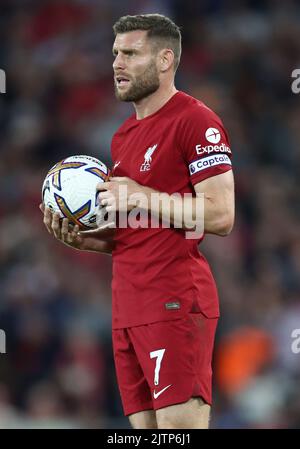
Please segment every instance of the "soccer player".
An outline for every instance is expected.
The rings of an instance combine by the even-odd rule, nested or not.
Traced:
[[[117,227],[113,240],[107,238],[101,230],[82,232],[76,226],[73,231],[68,229],[68,220],[64,219],[61,224],[57,215],[42,207],[46,227],[56,238],[78,249],[111,253],[113,257],[112,301],[113,321],[113,343],[116,372],[124,410],[133,428],[208,428],[212,394],[212,371],[211,364],[216,326],[219,316],[219,307],[216,286],[208,264],[197,248],[206,233],[224,236],[230,233],[234,220],[234,185],[229,144],[227,134],[219,117],[202,102],[175,88],[174,78],[181,56],[181,30],[167,17],[155,14],[122,17],[114,24],[113,65],[116,96],[120,101],[133,102],[135,113],[127,119],[113,136],[111,150],[114,164],[113,175],[109,181],[99,185],[101,203],[109,213],[138,210],[154,216],[160,222],[159,226],[143,227],[144,214],[140,227]],[[199,237],[187,238],[187,231],[195,227],[195,217],[203,223],[203,233]],[[153,195],[162,192],[164,201],[152,202]],[[197,212],[199,198],[204,204],[204,215]],[[190,220],[183,220],[182,207],[190,213]],[[170,220],[170,227],[162,226],[165,220]],[[181,229],[177,224],[181,217]]]

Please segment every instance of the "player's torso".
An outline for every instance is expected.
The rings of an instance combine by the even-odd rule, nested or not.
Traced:
[[[185,231],[179,229],[150,226],[146,227],[117,229],[115,237],[116,247],[113,253],[113,280],[112,284],[113,304],[113,327],[129,327],[162,320],[177,319],[192,310],[199,310],[198,297],[203,303],[202,310],[207,310],[209,315],[214,316],[218,315],[217,297],[214,283],[207,263],[198,250],[196,240],[185,239]],[[112,176],[129,177],[141,185],[149,187],[159,192],[185,194],[183,193],[195,194],[190,178],[189,168],[181,147],[182,141],[182,131],[187,118],[182,113],[187,106],[181,94],[157,114],[140,121],[129,119],[112,138],[112,157],[114,164]],[[168,309],[168,303],[176,304],[176,309]],[[207,298],[210,298],[210,304],[206,308]]]

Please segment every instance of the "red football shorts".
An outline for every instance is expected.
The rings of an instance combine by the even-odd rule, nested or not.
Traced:
[[[178,320],[161,322],[122,329],[113,330],[113,347],[117,378],[125,415],[129,415],[140,411],[152,409],[156,410],[164,407],[188,401],[192,397],[201,397],[206,403],[211,404],[212,400],[212,371],[211,364],[215,334],[218,318],[206,318],[203,314],[197,313]]]

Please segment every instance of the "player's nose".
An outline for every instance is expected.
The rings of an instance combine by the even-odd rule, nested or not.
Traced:
[[[125,64],[123,56],[119,53],[115,58],[113,64],[113,68],[114,72],[116,72],[120,70],[124,70],[125,66]]]

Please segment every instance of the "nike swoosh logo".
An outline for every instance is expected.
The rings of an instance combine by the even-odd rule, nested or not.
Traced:
[[[171,384],[167,386],[161,390],[156,393],[154,389],[153,395],[154,399],[156,399],[165,391],[171,386],[173,385]]]

